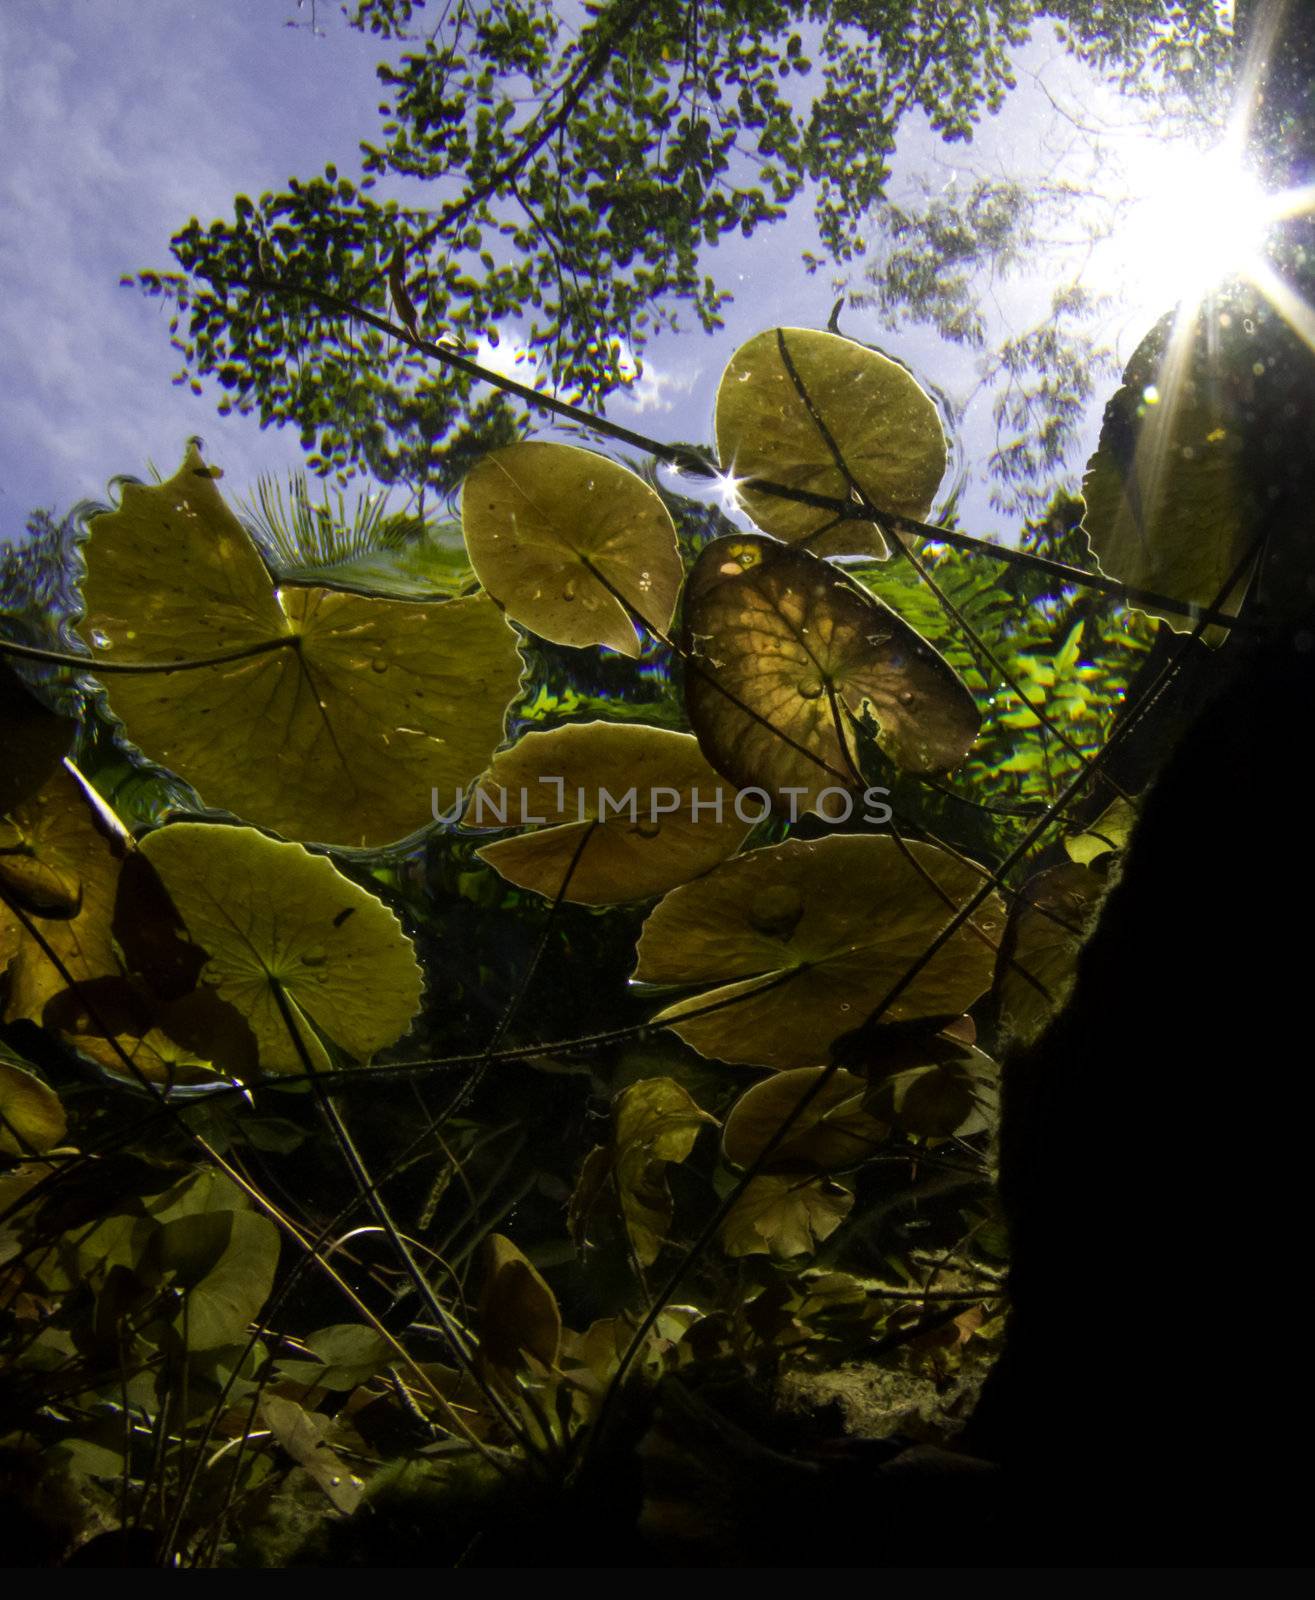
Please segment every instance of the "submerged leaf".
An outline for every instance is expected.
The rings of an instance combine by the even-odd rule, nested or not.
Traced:
[[[914,773],[942,773],[958,764],[977,737],[979,718],[973,698],[943,657],[890,609],[822,560],[769,539],[737,536],[714,541],[700,553],[686,587],[683,634],[691,657],[686,670],[686,703],[690,722],[709,761],[733,783],[764,788],[778,805],[793,788],[803,809],[839,811],[837,800],[817,801],[825,790],[861,788],[853,723],[875,718],[877,743],[896,764]]]
[[[556,1300],[549,1286],[521,1251],[505,1236],[495,1233],[488,1235],[483,1246],[484,1276],[478,1309],[479,1344],[482,1357],[496,1367],[510,1372],[523,1365],[523,1352],[550,1368],[556,1363],[563,1325]]]
[[[865,1110],[862,1102],[867,1089],[865,1081],[841,1069],[833,1072],[815,1098],[799,1114],[786,1137],[769,1156],[772,1164],[810,1164],[824,1171],[855,1165],[868,1157],[888,1133],[888,1128]],[[726,1120],[722,1150],[727,1161],[742,1168],[755,1161],[827,1068],[815,1067],[783,1072],[754,1085],[739,1098]]]
[[[70,763],[59,766],[39,794],[13,808],[0,827],[0,889],[35,924],[39,937],[28,932],[19,916],[0,899],[0,970],[8,959],[10,992],[4,1020],[40,1019],[44,1005],[67,986],[68,978],[81,981],[119,973],[111,936],[111,917],[121,859],[131,848],[131,841]]]
[[[874,836],[833,835],[814,842],[791,841],[737,858],[667,895],[649,916],[638,945],[636,980],[699,987],[699,995],[668,1007],[656,1017],[704,1055],[783,1069],[815,1065],[837,1037],[853,1028],[882,1003],[981,884],[981,871],[935,847]],[[1004,919],[999,899],[993,893],[946,942],[889,1006],[885,1016],[892,1021],[961,1014],[989,985],[995,958],[994,945]]]
[[[515,620],[545,639],[572,646],[604,645],[633,658],[641,651],[632,613],[660,633],[670,622],[682,576],[674,524],[658,494],[633,473],[595,453],[562,443],[520,442],[486,455],[466,478],[462,493],[462,518],[470,559],[481,582]]]
[[[994,1110],[996,1073],[995,1064],[981,1052],[965,1046],[961,1054],[948,1059],[911,1067],[887,1076],[869,1090],[864,1102],[866,1110],[906,1135],[934,1139],[977,1131],[989,1125],[982,1109]]]
[[[292,1399],[264,1392],[259,1400],[263,1417],[271,1432],[288,1455],[309,1473],[337,1510],[349,1517],[360,1505],[364,1487],[325,1441],[325,1432],[328,1419],[318,1414],[308,1412]]]
[[[263,1071],[293,1073],[305,1070],[278,999],[281,994],[305,1047],[319,1066],[325,1064],[314,1030],[319,1030],[350,1058],[363,1061],[405,1034],[420,1003],[421,975],[412,946],[393,913],[376,898],[343,876],[326,858],[312,855],[300,844],[272,840],[251,828],[178,822],[153,832],[141,843],[142,852],[153,865],[192,937],[209,955],[200,978],[240,1012],[255,1033]]]
[[[802,328],[776,328],[758,334],[735,351],[720,380],[716,402],[716,436],[719,457],[736,479],[757,477],[843,501],[850,501],[852,482],[878,510],[922,520],[926,517],[947,466],[946,440],[937,407],[915,379],[899,364],[842,336]],[[885,553],[884,540],[871,525],[836,521],[835,514],[744,487],[738,492],[751,517],[765,531],[792,544],[807,539],[815,554]]]
[[[268,1218],[250,1211],[206,1210],[163,1221],[149,1249],[153,1264],[173,1274],[175,1283],[187,1292],[185,1302],[175,1324],[189,1351],[209,1351],[239,1342],[271,1294],[279,1253],[279,1231]]]
[[[716,1124],[716,1119],[700,1109],[685,1090],[671,1078],[654,1078],[634,1083],[617,1098],[614,1116],[614,1171],[622,1214],[635,1253],[642,1266],[654,1263],[671,1227],[673,1208],[665,1171],[666,1164],[684,1162],[691,1152],[701,1127]]]
[[[644,725],[591,722],[526,734],[508,751],[500,753],[473,796],[465,818],[470,823],[523,825],[532,818],[546,827],[483,847],[478,854],[508,880],[552,898],[561,893],[567,901],[590,904],[618,903],[659,894],[702,873],[736,850],[750,827],[736,816],[734,793],[707,764],[694,737]]]
[[[62,1143],[67,1129],[67,1120],[58,1095],[4,1046],[0,1043],[0,1154],[12,1156],[28,1156],[42,1153]]]
[[[187,780],[207,801],[288,835],[349,846],[378,846],[414,832],[430,820],[430,791],[450,792],[481,773],[503,735],[503,714],[519,683],[520,663],[512,631],[487,596],[419,604],[288,585],[276,589],[253,541],[230,511],[193,447],[178,475],[160,486],[127,485],[119,509],[93,519],[86,554],[84,638],[111,659],[166,663],[250,648],[256,652],[218,666],[175,673],[113,676],[108,690],[112,708],[143,752]]]
[[[833,1182],[810,1172],[768,1172],[754,1176],[720,1227],[722,1246],[731,1257],[761,1254],[787,1259],[810,1253],[836,1230],[854,1204],[854,1193]]]

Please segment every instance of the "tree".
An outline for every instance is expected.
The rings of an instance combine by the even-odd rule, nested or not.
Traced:
[[[470,374],[433,368],[371,327],[354,326],[348,308],[395,309],[400,322],[460,345],[514,318],[552,380],[592,406],[625,381],[648,337],[689,308],[704,330],[716,327],[728,294],[701,270],[701,249],[736,230],[746,237],[777,220],[810,183],[820,244],[839,265],[864,254],[872,206],[882,198],[901,125],[918,112],[945,141],[967,140],[1014,85],[1011,56],[1041,19],[1059,22],[1071,50],[1132,82],[1152,73],[1203,93],[1229,58],[1229,41],[1211,0],[1165,8],[1148,0],[972,3],[937,0],[721,0],[617,0],[588,8],[589,22],[575,33],[549,0],[447,5],[427,35],[411,33],[423,6],[408,0],[358,0],[352,25],[418,47],[378,71],[387,95],[381,141],[364,141],[360,184],[332,169],[277,194],[236,198],[232,220],[204,227],[194,219],[172,241],[179,273],[141,272],[135,281],[173,303],[172,338],[193,381],[214,376],[228,393],[223,404],[299,429],[315,471],[450,490],[481,450],[512,438],[523,417],[504,397],[474,399]],[[400,178],[442,185],[442,201],[426,208],[373,198],[375,184]]]

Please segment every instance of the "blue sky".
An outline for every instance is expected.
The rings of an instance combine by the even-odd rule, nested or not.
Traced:
[[[235,192],[260,192],[321,170],[328,160],[356,172],[358,139],[374,132],[380,41],[348,30],[333,0],[320,0],[321,36],[304,27],[310,10],[288,0],[6,0],[0,7],[0,373],[0,537],[15,537],[34,506],[65,510],[81,498],[104,499],[111,476],[173,470],[188,436],[199,432],[233,492],[245,493],[261,471],[281,471],[302,461],[295,431],[261,430],[255,418],[218,417],[212,392],[200,398],[169,382],[176,365],[162,306],[117,283],[125,270],[169,266],[168,237],[190,216],[228,215]],[[805,207],[786,222],[710,252],[707,265],[736,296],[724,331],[711,339],[695,329],[656,341],[635,392],[613,399],[611,414],[662,439],[709,439],[716,378],[736,344],[772,323],[823,326],[835,296],[825,271],[808,278],[798,256],[817,242]],[[956,171],[1032,176],[1077,171],[1086,141],[1074,121],[1130,116],[1044,38],[1023,57],[1019,91],[970,146],[945,147],[912,122],[906,126],[895,192],[942,187]],[[848,314],[843,331],[882,344],[963,401],[976,382],[971,360],[922,334],[884,331],[871,316]],[[997,330],[1027,322],[1049,290],[1048,280],[1024,276],[994,291]],[[1153,318],[1144,304],[1122,307],[1107,333],[1124,357]],[[988,403],[980,398],[967,415],[961,442],[970,459],[980,459],[993,442]],[[988,511],[980,484],[966,497],[966,527],[1009,535],[1008,520]],[[1125,132],[1123,154],[1134,169],[1150,146]]]

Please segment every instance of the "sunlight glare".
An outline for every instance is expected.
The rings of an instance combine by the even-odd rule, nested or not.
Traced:
[[[1130,300],[1151,309],[1193,306],[1214,287],[1236,275],[1252,276],[1276,217],[1274,197],[1265,192],[1243,161],[1238,141],[1232,140],[1205,152],[1180,144],[1153,145],[1140,151],[1131,196],[1134,211],[1114,241]]]

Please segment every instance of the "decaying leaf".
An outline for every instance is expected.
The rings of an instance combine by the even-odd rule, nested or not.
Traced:
[[[273,840],[251,828],[180,822],[155,831],[144,839],[140,849],[155,868],[194,941],[209,954],[200,978],[243,1015],[256,1037],[262,1070],[269,1073],[305,1070],[279,1000],[280,994],[311,1058],[319,1066],[328,1065],[314,1033],[319,1030],[352,1060],[365,1060],[406,1032],[419,1006],[422,979],[412,946],[394,915],[379,900],[343,876],[326,858],[312,855],[300,844]]]
[[[159,486],[126,485],[119,509],[92,519],[86,551],[85,617],[79,630],[97,655],[140,662],[166,663],[248,649],[254,653],[221,665],[169,674],[116,675],[109,679],[109,704],[143,752],[193,785],[207,802],[295,838],[352,846],[378,846],[415,832],[431,820],[431,789],[447,795],[481,773],[503,735],[504,710],[517,689],[521,665],[512,631],[487,596],[418,604],[287,584],[276,588],[253,541],[226,505],[194,447],[176,477]]]
[[[981,883],[980,871],[936,847],[878,836],[835,835],[813,842],[791,841],[734,859],[667,895],[647,919],[638,947],[638,981],[696,987],[699,994],[664,1009],[654,1020],[669,1025],[701,1054],[782,1069],[815,1065],[836,1037],[856,1027],[901,981]],[[992,894],[902,990],[886,1012],[890,1022],[961,1014],[989,986],[1004,915],[999,899]]]
[[[980,722],[974,699],[943,657],[889,608],[822,560],[769,539],[737,536],[714,541],[701,552],[688,580],[684,608],[684,641],[691,656],[686,669],[686,704],[692,727],[710,764],[737,785],[762,787],[783,808],[792,789],[798,807],[842,818],[841,798],[818,802],[823,791],[861,788],[854,722],[866,725],[895,764],[915,774],[944,773],[958,764],[975,740]]]
[[[668,627],[683,574],[672,520],[660,497],[634,473],[590,451],[554,442],[521,442],[485,455],[464,481],[461,513],[470,559],[481,582],[514,619],[543,638],[572,646],[605,645],[632,658],[640,652],[635,615],[662,632]]]
[[[921,520],[926,517],[947,465],[946,440],[937,407],[915,379],[899,364],[839,335],[801,328],[774,328],[757,335],[735,351],[720,380],[716,403],[716,436],[719,457],[736,479],[761,478],[844,501],[851,499],[851,482],[880,510]],[[837,521],[834,514],[744,487],[739,492],[749,514],[763,530],[792,544],[807,539],[815,554],[886,553],[880,533],[870,525]]]
[[[567,901],[591,904],[618,903],[661,893],[706,871],[737,849],[751,825],[737,818],[734,791],[708,766],[694,737],[645,725],[593,722],[526,734],[512,749],[499,754],[466,808],[467,823],[522,825],[532,818],[544,827],[484,847],[477,853],[508,880],[554,899],[561,892]]]

